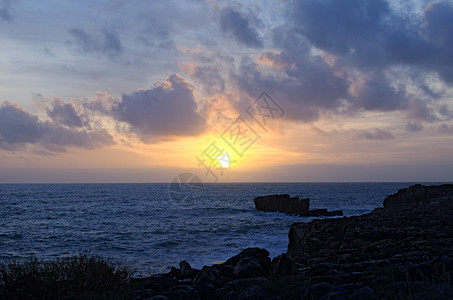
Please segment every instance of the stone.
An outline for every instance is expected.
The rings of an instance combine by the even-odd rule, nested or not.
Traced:
[[[349,300],[350,298],[348,294],[344,291],[334,291],[336,292],[331,292],[318,299],[320,300]]]
[[[147,299],[155,295],[155,292],[151,289],[141,289],[133,291],[134,299],[138,300],[143,299]]]
[[[215,291],[216,289],[213,284],[207,284],[203,285],[198,285],[196,286],[194,285],[195,288],[198,292],[202,300],[203,299],[215,299]]]
[[[258,259],[254,257],[244,257],[235,265],[233,270],[234,274],[237,278],[251,278],[255,277],[264,276],[264,272]]]
[[[329,294],[339,291],[337,290],[339,289],[332,285],[327,283],[322,282],[320,283],[314,284],[314,285],[305,290],[305,295],[304,295],[306,299],[318,299],[327,294]]]
[[[264,274],[267,275],[269,271],[271,260],[269,257],[269,253],[267,250],[258,248],[248,248],[243,250],[237,255],[232,257],[226,261],[223,265],[230,265],[234,267],[240,260],[246,257],[252,257],[256,258],[261,266],[262,269]]]
[[[296,275],[298,272],[298,268],[294,260],[293,260],[286,255],[288,254],[281,254],[273,259],[271,263],[271,265],[269,277],[275,279],[282,278],[280,277],[292,276]]]
[[[326,215],[328,210],[326,209],[315,209],[313,210],[308,210],[302,213],[300,213],[300,216],[311,216],[313,217],[322,216]]]
[[[353,295],[355,298],[353,299],[362,300],[373,300],[377,299],[377,297],[372,289],[368,286],[364,286],[354,291]]]
[[[246,289],[240,293],[237,299],[240,300],[272,300],[276,298],[263,289],[261,286],[257,285],[251,287]]]
[[[453,184],[447,184],[435,186],[425,186],[420,184],[416,184],[407,188],[398,190],[398,192],[389,196],[384,199],[383,205],[384,209],[411,209],[419,207],[425,207],[433,203],[438,203],[442,201],[449,201],[453,200]]]
[[[167,296],[161,295],[157,295],[150,298],[147,298],[147,300],[170,300]]]
[[[189,285],[180,285],[172,288],[167,295],[170,300],[200,300],[200,296],[197,290],[191,286]]]
[[[187,261],[181,261],[180,263],[180,267],[178,275],[179,278],[192,278],[192,279],[197,275],[198,271],[198,270],[193,269]]]
[[[299,197],[291,197],[287,194],[280,195],[275,195],[261,196],[254,198],[254,203],[257,210],[269,212],[283,212],[283,213],[296,215],[301,214],[309,210],[309,203],[310,199],[299,199]]]
[[[166,274],[157,274],[146,279],[144,286],[145,289],[151,289],[157,292],[161,292],[170,290],[172,287],[178,284],[178,280],[171,278]]]
[[[268,279],[264,277],[260,277],[256,278],[239,279],[229,282],[224,286],[216,291],[216,299],[237,299],[241,293],[249,288],[256,286],[268,285],[269,283]]]
[[[193,286],[197,288],[205,286],[211,284],[216,288],[218,288],[222,286],[228,282],[232,280],[232,278],[227,277],[220,274],[218,266],[214,265],[215,266],[204,266],[202,269],[195,278],[193,282]]]

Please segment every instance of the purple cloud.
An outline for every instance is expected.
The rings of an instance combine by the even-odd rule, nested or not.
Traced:
[[[253,26],[248,18],[233,8],[229,7],[222,10],[220,14],[220,28],[225,34],[229,35],[233,38],[240,44],[253,48],[260,48],[264,45],[257,31]]]
[[[52,108],[47,108],[47,114],[52,120],[55,124],[64,125],[70,127],[79,127],[79,128],[83,126],[83,122],[82,118],[76,111],[73,105],[69,103],[65,103],[63,100],[56,98],[51,103]]]
[[[373,140],[387,140],[392,139],[394,138],[393,134],[389,131],[384,130],[377,128],[376,127],[373,131],[359,130],[355,130],[355,137],[358,139]]]
[[[115,31],[111,30],[104,29],[101,35],[90,35],[83,30],[79,28],[68,30],[73,39],[68,43],[74,46],[76,50],[82,53],[86,53],[99,55],[103,55],[109,57],[115,57],[121,55],[123,51],[121,41]]]
[[[87,128],[75,128],[66,126],[68,123],[61,119],[57,122],[44,122],[39,120],[37,116],[31,114],[11,102],[5,101],[0,108],[0,148],[8,150],[17,150],[24,149],[29,144],[36,144],[52,152],[61,152],[66,150],[66,147],[75,147],[91,149],[97,148],[114,144],[113,137],[104,129],[91,130]]]
[[[124,122],[130,125],[130,130],[138,136],[141,140],[146,142],[157,136],[192,136],[197,135],[204,131],[206,125],[206,121],[202,115],[198,112],[198,107],[195,101],[193,89],[181,76],[174,74],[168,77],[166,81],[160,82],[150,89],[137,91],[130,94],[124,94],[121,101],[117,106],[112,108],[112,115],[116,120]]]

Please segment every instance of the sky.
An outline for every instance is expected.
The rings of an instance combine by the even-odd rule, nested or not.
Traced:
[[[162,1],[129,0],[63,1],[0,0],[0,183],[56,182],[170,182],[183,173],[195,174],[202,182],[251,182],[255,181],[286,182],[325,181],[332,182],[365,181],[453,181],[453,5],[452,1],[323,0],[216,1],[212,0]]]

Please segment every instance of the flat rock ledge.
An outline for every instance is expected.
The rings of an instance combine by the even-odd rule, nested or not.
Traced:
[[[442,196],[428,199],[402,198],[398,201],[417,205],[387,205],[370,213],[361,216],[314,220],[308,223],[292,223],[289,233],[288,252],[270,260],[268,250],[256,248],[248,248],[223,263],[204,267],[200,270],[193,269],[186,261],[181,262],[179,268],[172,268],[170,272],[141,279],[134,279],[136,287],[134,299],[338,299],[453,299],[453,202],[447,193]],[[438,187],[423,187],[429,191]],[[408,189],[421,189],[417,186]]]

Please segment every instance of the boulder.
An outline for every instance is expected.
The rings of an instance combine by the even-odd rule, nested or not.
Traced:
[[[234,271],[234,275],[238,278],[250,278],[263,276],[265,275],[260,263],[257,258],[253,257],[244,257],[235,265],[233,271]]]
[[[180,268],[178,273],[178,277],[179,279],[190,278],[192,279],[196,276],[199,271],[195,269],[193,269],[187,261],[181,261],[180,264]]]
[[[264,275],[268,274],[270,267],[271,260],[269,257],[269,253],[266,249],[254,248],[246,248],[236,255],[227,260],[223,265],[230,265],[236,268],[235,273],[238,272],[236,266],[241,262],[242,267],[241,268],[245,267],[245,264],[247,261],[250,262],[250,260],[241,261],[245,258],[254,258],[258,261]]]
[[[297,275],[298,271],[298,268],[295,262],[290,258],[289,258],[287,254],[281,254],[273,259],[271,265],[270,274],[270,278],[277,279],[282,277],[291,276]]]
[[[411,209],[416,208],[425,207],[431,204],[439,204],[444,201],[453,201],[453,184],[447,184],[435,186],[425,186],[420,184],[416,184],[407,188],[401,189],[396,193],[386,197],[383,204],[384,209]]]
[[[200,296],[197,290],[191,286],[187,285],[180,285],[172,288],[168,294],[168,298],[171,300],[199,300]]]
[[[249,288],[241,292],[238,297],[238,300],[272,300],[276,298],[263,289],[261,286],[257,285]]]
[[[243,293],[252,287],[259,286],[268,285],[269,283],[268,279],[264,277],[256,277],[258,278],[253,278],[241,279],[235,280],[228,283],[224,286],[216,291],[216,299],[238,299],[241,293]],[[246,298],[244,294],[243,294],[242,299]]]
[[[261,196],[254,198],[255,206],[257,210],[269,212],[282,212],[288,214],[292,214],[296,215],[299,214],[303,214],[309,210],[309,198],[303,199],[299,199],[299,197],[291,197],[287,194],[280,195],[275,195]]]
[[[144,288],[146,289],[150,289],[158,292],[167,291],[178,284],[178,281],[175,279],[166,274],[157,274],[145,279]]]
[[[198,288],[199,287],[204,287],[208,285],[212,285],[216,288],[218,288],[222,286],[226,283],[232,280],[232,278],[227,277],[223,275],[222,274],[221,269],[222,271],[221,266],[217,265],[212,265],[214,266],[204,266],[195,278],[193,282],[194,287]]]

